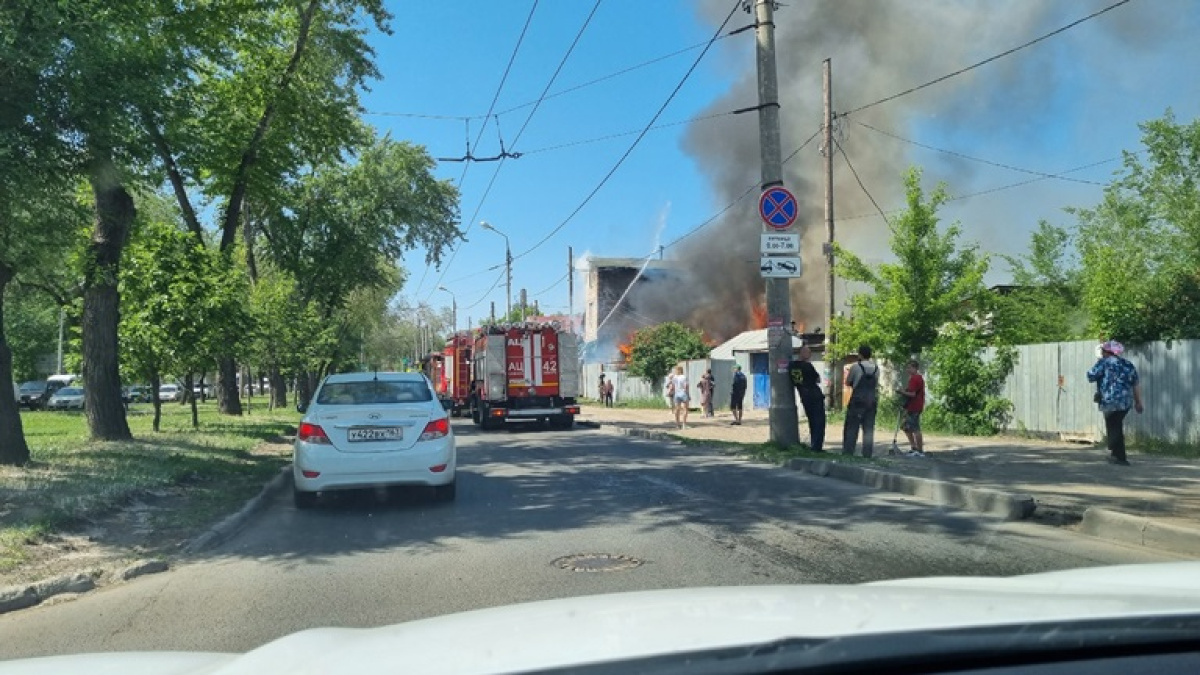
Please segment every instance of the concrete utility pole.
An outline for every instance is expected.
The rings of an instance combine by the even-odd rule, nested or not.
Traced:
[[[827,269],[826,285],[827,297],[826,315],[824,331],[826,336],[825,351],[825,362],[828,373],[829,388],[827,406],[831,410],[837,408],[840,401],[839,393],[841,377],[838,349],[834,341],[833,321],[836,309],[835,304],[834,244],[835,238],[834,219],[833,166],[834,147],[831,69],[831,59],[826,58],[823,63],[824,133],[825,159],[825,220],[827,239],[824,247]]]
[[[491,300],[490,307],[490,323],[494,325],[496,321],[495,316],[495,302]]]
[[[481,221],[481,227],[494,232],[504,238],[506,247],[505,265],[506,267],[506,310],[505,319],[508,320],[511,315],[512,283],[512,265],[513,259],[509,239],[505,234],[486,221]]]
[[[770,441],[786,447],[799,443],[798,417],[792,383],[786,365],[792,358],[792,338],[785,328],[791,324],[790,289],[790,278],[767,278],[765,282],[768,319],[770,396],[769,419]],[[782,164],[773,14],[776,0],[752,0],[754,4],[759,103],[762,191],[782,184]],[[771,231],[764,222],[759,231],[767,232]]]
[[[573,270],[573,248],[568,246],[568,293],[569,297],[568,304],[568,332],[573,333],[574,331],[573,291],[573,283],[574,279]]]
[[[521,321],[524,322],[527,317],[527,300],[526,289],[522,288],[520,291],[520,313]]]

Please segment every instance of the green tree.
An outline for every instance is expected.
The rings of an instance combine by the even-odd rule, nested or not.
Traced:
[[[251,280],[257,276],[254,244],[261,219],[289,208],[287,186],[328,165],[339,165],[347,154],[370,140],[370,133],[358,122],[359,92],[377,73],[366,37],[371,26],[386,35],[390,18],[381,0],[269,0],[253,3],[207,3],[214,15],[208,24],[219,49],[196,50],[196,75],[186,85],[172,88],[168,102],[156,109],[140,111],[143,123],[152,135],[160,167],[170,183],[190,230],[201,240],[205,237],[189,197],[189,187],[196,187],[221,206],[217,230],[218,250],[232,256],[239,228],[244,228],[248,269]],[[240,414],[241,404],[235,383],[237,366],[234,353],[218,357],[217,401],[221,413]]]
[[[641,329],[633,334],[629,359],[629,372],[636,376],[643,377],[656,387],[680,361],[707,357],[711,349],[704,341],[701,331],[693,329],[676,322],[668,322]]]
[[[381,317],[387,299],[401,289],[404,277],[396,263],[404,253],[420,245],[427,250],[427,262],[436,263],[445,247],[462,236],[457,226],[457,190],[448,182],[433,178],[433,161],[422,147],[382,138],[363,151],[355,163],[329,166],[296,182],[274,211],[257,223],[265,254],[273,265],[293,278],[298,299],[315,307],[322,320],[337,327],[335,352],[328,355],[323,371],[341,362],[355,362],[359,356],[358,346],[366,326],[352,318],[366,316],[361,312],[344,313],[354,298],[373,299],[372,312]],[[421,344],[425,348],[432,342],[427,338]]]
[[[143,216],[136,236],[128,249],[121,279],[122,305],[121,338],[128,372],[149,380],[154,408],[154,430],[159,430],[161,407],[157,391],[165,374],[201,372],[231,336],[249,336],[251,315],[242,306],[247,289],[239,282],[243,277],[229,271],[227,259],[202,245],[174,219],[148,219]],[[198,424],[193,400],[193,426]]]
[[[953,321],[974,320],[987,311],[987,290],[982,282],[990,261],[972,246],[960,246],[960,229],[956,224],[940,230],[937,211],[947,198],[946,189],[940,185],[926,198],[921,186],[921,172],[912,168],[904,177],[908,209],[891,222],[890,246],[897,262],[870,266],[845,248],[837,248],[839,277],[867,284],[871,292],[856,294],[850,300],[853,318],[835,320],[833,338],[842,346],[852,349],[861,344],[870,344],[877,354],[895,363],[901,363],[933,345],[941,328]]]
[[[1016,352],[1012,347],[1000,346],[987,353],[988,342],[978,328],[955,323],[946,325],[928,353],[930,382],[929,387],[934,399],[928,409],[926,417],[931,427],[959,434],[986,435],[995,433],[1008,422],[1012,408],[1011,402],[1001,396],[1004,384],[1015,363]]]
[[[1073,210],[1079,220],[1077,233],[1083,271],[1083,302],[1091,318],[1091,334],[1134,342],[1200,337],[1200,140],[1200,120],[1180,124],[1169,110],[1163,118],[1141,124],[1143,153],[1125,153],[1123,176],[1107,187],[1103,201],[1094,208]]]
[[[994,299],[994,326],[1002,341],[1008,344],[1028,344],[1078,339],[1086,333],[1087,316],[1082,307],[1082,270],[1072,252],[1071,234],[1067,230],[1042,221],[1031,237],[1029,252],[1019,257],[1004,257],[1012,272],[1012,289],[1006,294]]]

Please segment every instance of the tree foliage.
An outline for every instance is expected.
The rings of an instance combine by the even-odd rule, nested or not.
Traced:
[[[939,330],[950,322],[976,319],[986,307],[987,293],[983,280],[989,265],[988,257],[979,255],[974,246],[962,246],[959,241],[960,228],[956,225],[940,229],[937,211],[947,198],[945,187],[939,186],[926,198],[922,188],[920,170],[912,169],[904,177],[908,210],[891,222],[892,232],[889,244],[897,262],[869,266],[853,253],[843,248],[837,248],[838,274],[846,279],[868,285],[871,292],[856,294],[850,300],[852,318],[835,320],[835,340],[850,350],[861,344],[868,344],[884,359],[899,363],[931,347],[937,339]]]
[[[977,435],[994,434],[1006,424],[1013,408],[1011,402],[1002,397],[1004,383],[1014,366],[1016,354],[1012,347],[1000,346],[987,353],[987,342],[976,328],[959,324],[947,324],[928,353],[930,382],[929,387],[933,399],[927,415],[931,427],[954,433]]]
[[[1073,253],[1071,232],[1042,221],[1031,237],[1029,251],[1021,257],[1004,257],[1012,272],[1012,288],[1008,293],[994,298],[994,325],[1003,342],[1010,344],[1029,344],[1072,340],[1082,337],[1086,333],[1087,315],[1081,305],[1083,292],[1082,271]]]
[[[1124,174],[1107,189],[1103,201],[1094,208],[1073,210],[1079,219],[1078,234],[1083,280],[1083,302],[1091,318],[1091,334],[1135,342],[1200,337],[1200,119],[1187,124],[1178,123],[1169,111],[1163,118],[1141,124],[1143,153],[1125,153]]]
[[[154,384],[155,430],[158,422],[157,385],[163,375],[172,374],[180,377],[196,372],[204,372],[217,354],[246,341],[251,332],[251,315],[243,303],[247,292],[244,276],[229,268],[229,259],[200,243],[175,219],[163,218],[165,209],[157,211],[158,218],[144,217],[128,250],[121,277],[122,307],[120,336],[127,372]]]
[[[656,386],[681,361],[707,357],[711,349],[704,341],[701,331],[693,329],[676,322],[668,322],[634,332],[629,359],[629,372],[636,376],[643,377]]]

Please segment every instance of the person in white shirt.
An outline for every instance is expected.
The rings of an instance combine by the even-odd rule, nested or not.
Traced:
[[[677,366],[675,374],[670,377],[668,383],[668,389],[677,427],[681,429],[687,428],[688,407],[690,402],[690,396],[688,380],[682,366]]]

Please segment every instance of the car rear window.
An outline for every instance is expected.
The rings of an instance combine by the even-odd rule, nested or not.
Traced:
[[[68,388],[59,389],[58,395],[63,396],[68,396],[81,395],[83,392],[83,390],[78,388]]]
[[[417,381],[365,381],[363,382],[350,382],[326,383],[321,389],[317,398],[317,404],[329,405],[395,404],[399,403],[426,402],[433,400],[428,386],[423,382]]]

